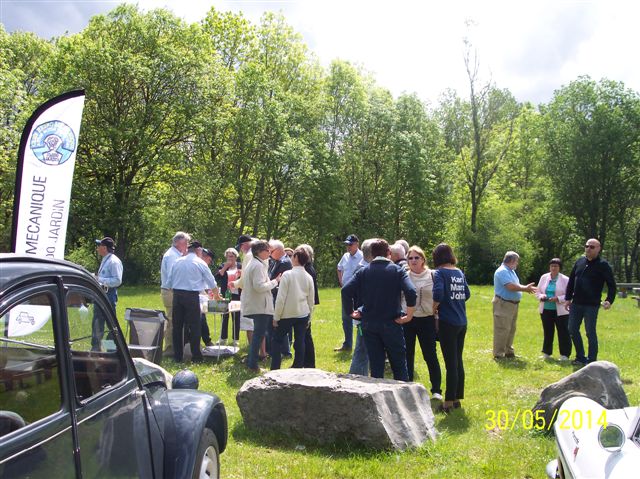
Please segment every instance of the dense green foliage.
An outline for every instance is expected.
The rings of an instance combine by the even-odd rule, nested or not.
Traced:
[[[638,280],[640,264],[640,96],[619,82],[581,77],[557,90],[549,105],[520,104],[508,90],[479,80],[477,62],[469,47],[464,58],[470,87],[468,99],[454,91],[445,92],[433,108],[409,93],[395,98],[360,67],[337,59],[325,70],[281,15],[265,14],[256,26],[239,15],[211,10],[200,23],[188,24],[163,9],[146,13],[124,4],[107,15],[96,16],[81,33],[46,41],[27,33],[0,33],[0,250],[8,250],[18,139],[28,116],[40,102],[70,89],[84,87],[87,95],[76,165],[66,257],[94,269],[93,238],[111,234],[125,265],[125,283],[157,282],[160,258],[176,229],[188,231],[220,255],[242,233],[283,240],[287,244],[310,243],[316,250],[321,283],[335,284],[335,265],[343,249],[341,241],[349,232],[364,237],[404,238],[429,250],[442,240],[454,244],[471,282],[487,283],[506,250],[513,249],[522,254],[521,277],[535,280],[553,255],[569,261],[581,253],[585,237],[600,237],[619,279]]]

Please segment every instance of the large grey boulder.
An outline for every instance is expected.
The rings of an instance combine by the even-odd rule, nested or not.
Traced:
[[[284,434],[292,434],[306,441],[324,444],[344,440],[378,449],[403,449],[420,445],[428,438],[435,441],[437,433],[427,391],[421,384],[403,382],[352,375],[340,375],[316,369],[285,369],[270,372],[245,382],[236,397],[244,422],[251,429],[275,431]]]
[[[606,361],[595,361],[561,380],[546,387],[542,392],[540,398],[532,410],[534,417],[537,410],[543,411],[544,427],[551,431],[552,421],[557,416],[556,412],[561,406],[564,401],[573,396],[587,397],[608,409],[616,409],[630,406],[627,397],[623,389],[618,367],[613,363]]]

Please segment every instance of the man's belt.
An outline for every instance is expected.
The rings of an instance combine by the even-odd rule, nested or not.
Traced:
[[[495,295],[497,298],[503,301],[514,304],[519,304],[520,301],[509,300],[501,297],[502,296],[496,295]]]

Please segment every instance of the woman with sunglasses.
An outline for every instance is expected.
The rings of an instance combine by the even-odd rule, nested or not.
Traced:
[[[441,379],[441,370],[436,351],[436,336],[437,338],[435,319],[433,312],[433,284],[434,272],[428,268],[424,252],[419,246],[410,246],[407,256],[409,267],[408,277],[415,287],[417,292],[416,309],[412,320],[403,326],[406,348],[406,356],[409,380],[414,381],[414,365],[416,336],[419,342],[423,357],[428,367],[431,386],[432,399],[442,400]]]

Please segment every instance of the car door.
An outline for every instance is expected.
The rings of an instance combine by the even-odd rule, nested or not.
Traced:
[[[59,478],[74,478],[78,473],[74,456],[73,422],[69,407],[70,402],[64,370],[63,343],[61,339],[62,310],[56,284],[35,284],[24,287],[3,299],[0,305],[0,477]]]
[[[68,322],[69,349],[73,373],[73,384],[82,472],[83,478],[102,477],[115,477],[124,478],[153,477],[152,465],[149,443],[148,413],[144,399],[144,390],[140,388],[123,350],[126,346],[113,324],[113,313],[104,296],[91,288],[78,282],[65,281],[66,291],[66,307]]]

